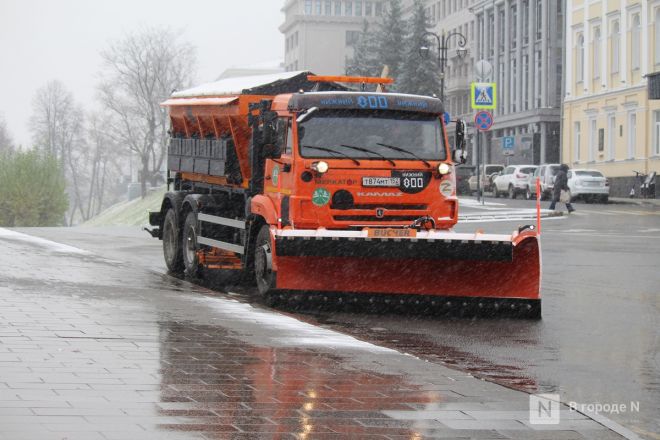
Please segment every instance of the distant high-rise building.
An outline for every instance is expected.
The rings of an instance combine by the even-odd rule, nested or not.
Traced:
[[[285,15],[285,22],[278,28],[285,35],[285,59],[284,66],[286,71],[309,70],[319,74],[332,75],[344,75],[346,65],[346,58],[353,55],[352,45],[357,42],[365,19],[373,23],[383,12],[384,0],[286,0],[282,10]]]
[[[597,0],[588,2],[568,0],[566,26],[566,63],[563,144],[563,161],[575,168],[590,168],[600,170],[611,182],[611,196],[627,196],[635,181],[633,169],[645,173],[660,172],[660,101],[649,100],[646,75],[660,71],[660,1]]]

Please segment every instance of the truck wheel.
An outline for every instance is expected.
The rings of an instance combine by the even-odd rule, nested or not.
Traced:
[[[169,272],[180,274],[184,268],[179,236],[179,229],[177,223],[176,212],[174,208],[170,208],[166,213],[163,224],[163,250],[165,262]]]
[[[255,241],[254,262],[254,269],[256,282],[258,290],[261,295],[266,295],[274,289],[276,273],[272,269],[272,256],[270,230],[269,225],[263,225],[260,230]]]
[[[516,197],[516,192],[513,186],[509,184],[508,193],[510,199],[515,199]]]
[[[197,237],[197,217],[196,213],[191,211],[187,214],[183,229],[182,240],[182,245],[183,263],[185,270],[185,275],[194,278],[198,277],[200,274],[200,267],[197,252],[198,248]]]

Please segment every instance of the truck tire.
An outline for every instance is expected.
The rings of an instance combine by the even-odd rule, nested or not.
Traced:
[[[183,229],[181,245],[184,269],[185,275],[192,278],[196,278],[199,277],[201,270],[197,253],[198,248],[197,235],[198,225],[196,213],[191,211],[187,214]]]
[[[176,212],[174,208],[170,208],[166,213],[163,223],[163,252],[166,265],[169,272],[177,274],[181,274],[184,268],[183,263],[183,258],[181,250],[181,244]]]
[[[254,268],[255,278],[258,290],[261,295],[265,296],[274,290],[276,274],[272,269],[272,259],[271,242],[270,229],[268,225],[264,225],[260,229],[255,242],[254,259]]]

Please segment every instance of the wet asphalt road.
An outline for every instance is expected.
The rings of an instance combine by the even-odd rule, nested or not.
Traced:
[[[657,207],[621,205],[595,205],[577,204],[578,213],[567,218],[545,222],[542,228],[544,317],[542,321],[444,318],[438,319],[404,316],[369,316],[339,313],[307,315],[306,318],[367,340],[457,368],[508,386],[532,392],[557,392],[565,402],[574,401],[583,404],[627,404],[639,401],[639,412],[603,414],[648,439],[660,439],[660,213]],[[159,242],[136,230],[121,228],[89,229],[30,229],[28,233],[93,251],[110,258],[163,272]],[[456,228],[460,232],[482,228],[489,232],[509,232],[523,221],[488,223],[471,223]],[[505,201],[508,207],[532,207],[527,201]],[[463,210],[477,212],[480,208],[470,207]],[[493,209],[506,208],[494,204]]]

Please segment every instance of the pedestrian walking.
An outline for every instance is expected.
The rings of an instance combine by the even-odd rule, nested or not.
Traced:
[[[558,201],[566,204],[567,211],[570,213],[575,211],[570,202],[570,196],[568,184],[568,178],[567,174],[570,168],[565,164],[561,164],[559,169],[556,174],[554,182],[553,193],[553,197],[549,209],[554,210]]]

